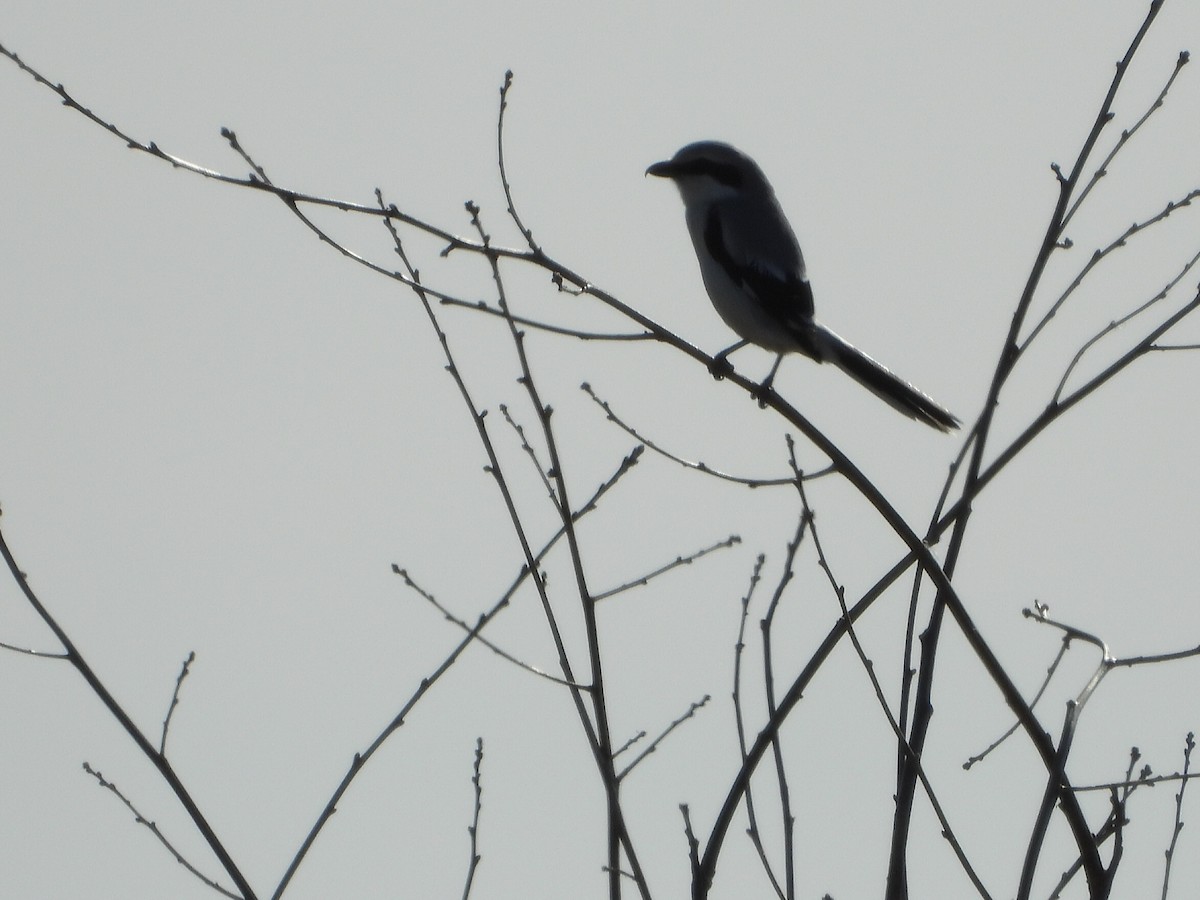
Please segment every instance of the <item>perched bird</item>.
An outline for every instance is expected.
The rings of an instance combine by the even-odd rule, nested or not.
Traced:
[[[784,353],[799,352],[821,363],[833,363],[899,411],[945,432],[958,427],[959,420],[924,394],[830,330],[815,321],[813,296],[799,245],[765,175],[751,158],[726,143],[703,141],[684,146],[671,159],[651,165],[645,173],[673,180],[685,205],[686,220],[708,295],[724,322],[743,339],[716,356],[714,375],[727,366],[727,355],[751,342],[779,355],[760,390],[769,389]]]

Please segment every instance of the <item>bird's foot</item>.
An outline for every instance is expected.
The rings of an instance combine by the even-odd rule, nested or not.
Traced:
[[[709,370],[714,379],[718,381],[722,380],[733,372],[733,368],[728,359],[728,350],[715,356],[709,366]]]
[[[767,398],[773,391],[774,370],[761,384],[754,389],[752,395],[757,401],[760,409],[765,409],[767,406]]]

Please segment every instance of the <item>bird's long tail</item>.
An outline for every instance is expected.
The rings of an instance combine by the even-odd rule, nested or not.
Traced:
[[[821,356],[826,360],[834,363],[853,378],[903,414],[945,432],[959,428],[960,421],[932,399],[836,334],[818,325],[821,332]]]

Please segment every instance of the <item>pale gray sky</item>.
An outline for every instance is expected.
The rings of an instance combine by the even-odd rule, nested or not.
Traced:
[[[168,744],[175,764],[260,894],[267,897],[344,770],[455,643],[458,634],[390,572],[396,562],[467,620],[491,605],[521,562],[472,426],[414,297],[323,246],[272,197],[218,185],[131,151],[1,59],[0,497],[5,534],[33,585],[137,722],[156,736],[183,657],[197,653]],[[970,421],[978,414],[999,347],[1057,193],[1050,162],[1072,163],[1145,2],[620,4],[7,3],[0,42],[132,135],[213,170],[245,172],[218,132],[229,126],[278,184],[367,204],[377,186],[404,210],[466,234],[465,200],[477,201],[497,242],[517,246],[495,173],[495,112],[505,69],[516,71],[507,124],[508,169],[520,211],[550,254],[711,352],[733,340],[704,297],[675,191],[641,172],[695,138],[725,138],[757,157],[804,244],[820,318]],[[1023,689],[1034,691],[1059,639],[1019,616],[1034,600],[1109,641],[1119,657],[1200,643],[1196,588],[1198,355],[1161,354],[1141,362],[1046,433],[978,500],[957,582],[979,625]],[[603,896],[602,793],[567,694],[474,647],[358,778],[289,889],[287,898],[459,897],[466,865],[474,739],[486,741],[477,899]],[[725,486],[648,457],[582,530],[592,578],[601,589],[737,533],[744,543],[601,607],[615,739],[659,730],[707,692],[715,700],[626,782],[625,795],[656,898],[683,896],[689,874],[678,804],[688,802],[704,834],[737,764],[729,697],[739,601],[760,551],[775,578],[797,513],[794,492]],[[145,760],[66,665],[0,652],[0,832],[7,897],[210,898],[79,766],[85,759],[111,779],[205,871],[228,885]],[[585,380],[652,439],[715,467],[749,475],[786,476],[783,422],[661,346],[594,344],[533,334],[529,352],[561,434],[574,497],[586,497],[633,446],[577,388]],[[785,731],[797,808],[801,897],[878,897],[886,863],[895,750],[861,667],[846,649],[832,660]],[[1041,786],[1041,770],[1021,740],[966,775],[959,767],[1009,724],[1000,696],[952,629],[946,633],[928,766],[957,831],[995,896],[1010,896]],[[960,442],[907,421],[841,376],[799,359],[786,361],[777,386],[854,458],[920,532]],[[1200,72],[1193,63],[1081,212],[1034,308],[1043,312],[1095,249],[1199,185]],[[1183,210],[1112,257],[1046,333],[1003,399],[996,439],[1011,437],[1043,404],[1082,337],[1157,293],[1197,250],[1197,210]],[[1200,725],[1196,662],[1112,674],[1087,711],[1070,769],[1077,784],[1118,779],[1134,743],[1159,773],[1178,769],[1184,734]],[[515,482],[536,543],[554,527],[550,508],[497,408],[502,402],[534,429],[502,323],[449,309],[442,320]],[[847,486],[826,479],[810,488],[827,551],[854,598],[897,560],[903,548]],[[1144,112],[1183,49],[1200,50],[1200,7],[1169,0],[1119,95],[1102,151]],[[1120,895],[1156,893],[1174,787],[1134,796]],[[837,614],[808,552],[781,627],[779,666],[792,672]],[[509,271],[517,311],[584,328],[628,330],[614,314],[553,292],[542,275]],[[923,811],[913,841],[913,896],[970,896],[961,872]],[[553,671],[556,661],[534,594],[525,591],[488,633],[531,663]],[[492,296],[485,266],[416,237],[410,246],[427,282],[473,299]],[[907,598],[903,589],[876,607],[861,633],[893,691]],[[714,896],[769,897],[736,821]],[[11,583],[0,582],[0,641],[56,650]],[[327,212],[317,218],[356,251],[393,266],[379,223]],[[1077,647],[1041,712],[1052,733],[1095,660]],[[583,650],[562,557],[550,571],[573,650]],[[1039,883],[1043,897],[1069,858],[1058,826]],[[1180,898],[1200,881],[1194,842],[1175,864]],[[771,361],[749,349],[734,360],[755,375]],[[1086,808],[1099,823],[1108,800],[1096,794]],[[823,462],[802,442],[802,465]]]

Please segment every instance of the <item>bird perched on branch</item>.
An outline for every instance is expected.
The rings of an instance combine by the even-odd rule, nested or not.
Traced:
[[[724,322],[743,339],[716,356],[714,374],[728,368],[727,356],[750,342],[778,354],[770,373],[759,389],[768,391],[784,354],[797,351],[819,362],[833,363],[900,412],[945,432],[960,426],[959,420],[924,394],[830,330],[815,321],[813,297],[800,247],[765,175],[751,158],[726,143],[703,141],[684,146],[671,159],[650,165],[647,174],[671,179],[679,189],[685,208],[686,221],[709,297]]]

